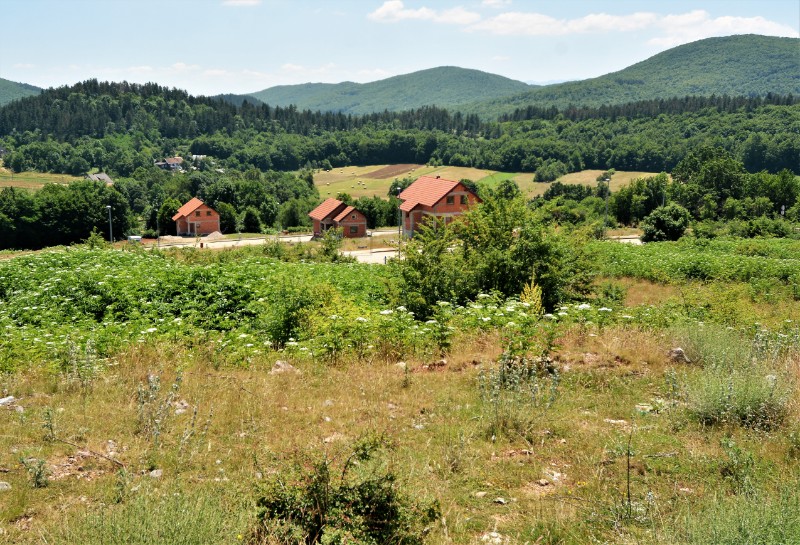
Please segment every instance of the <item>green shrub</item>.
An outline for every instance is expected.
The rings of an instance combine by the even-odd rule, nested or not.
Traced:
[[[690,216],[689,211],[674,202],[667,205],[657,208],[642,220],[640,225],[643,230],[642,242],[677,241],[684,233],[689,224]]]
[[[398,488],[395,474],[383,466],[377,454],[387,445],[381,438],[367,438],[356,443],[343,464],[326,456],[306,467],[297,462],[291,470],[281,473],[272,480],[258,501],[258,523],[253,537],[256,542],[345,544],[345,543],[414,545],[422,543],[428,525],[440,517],[438,504],[434,503],[425,508],[415,504]]]

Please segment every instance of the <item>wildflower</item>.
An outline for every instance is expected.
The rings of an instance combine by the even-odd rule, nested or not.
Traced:
[[[597,310],[600,312],[612,312],[612,309],[605,307],[601,307],[601,308]]]
[[[241,339],[248,337],[248,335],[244,333],[241,334],[237,337]]]
[[[437,324],[438,322],[436,320],[432,319],[425,322],[425,323],[429,325]]]
[[[491,317],[483,317],[482,320],[483,322],[487,322],[491,320]]]
[[[552,313],[548,313],[543,315],[545,316],[543,317],[550,319],[555,319],[555,317]]]
[[[490,298],[491,296],[488,294],[483,293],[479,293],[477,296],[477,298],[482,299]]]
[[[334,314],[330,316],[329,315],[329,319],[334,320],[336,320],[340,318],[341,317],[335,314]]]
[[[394,311],[390,309],[386,309],[386,310],[379,311],[381,315],[391,315],[393,312]]]
[[[360,316],[356,318],[356,321],[361,322],[363,323],[369,321],[365,318]]]
[[[399,306],[395,309],[399,312],[406,312],[407,310],[405,306]]]
[[[441,307],[446,307],[451,305],[449,302],[445,301],[439,301],[438,300],[437,305]]]
[[[587,310],[591,309],[591,305],[587,303],[583,303],[579,305],[577,305],[577,309],[580,310]]]

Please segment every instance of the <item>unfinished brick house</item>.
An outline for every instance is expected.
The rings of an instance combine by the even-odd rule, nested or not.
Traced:
[[[177,235],[187,235],[194,236],[210,234],[220,230],[220,217],[217,212],[205,204],[199,199],[195,197],[179,208],[177,212],[172,218],[176,223],[176,227]]]
[[[309,213],[313,223],[313,234],[315,237],[320,236],[329,229],[342,227],[343,236],[349,238],[356,238],[366,236],[367,226],[367,220],[365,215],[353,207],[333,198],[328,198],[316,208]]]
[[[422,176],[397,196],[403,202],[400,206],[402,231],[405,236],[411,237],[420,225],[433,218],[442,221],[446,224],[465,212],[469,207],[481,202],[481,199],[460,182],[429,176]]]

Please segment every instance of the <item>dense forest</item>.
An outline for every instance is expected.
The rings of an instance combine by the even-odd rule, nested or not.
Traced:
[[[669,171],[691,150],[703,145],[720,146],[744,161],[749,171],[789,169],[800,173],[800,105],[794,96],[685,98],[660,101],[644,101],[615,107],[552,109],[526,108],[498,122],[483,122],[476,116],[429,107],[397,113],[391,112],[361,116],[306,111],[245,103],[238,107],[233,104],[151,84],[103,83],[92,80],[67,88],[53,89],[0,108],[0,140],[11,152],[4,162],[15,171],[31,169],[78,174],[97,167],[125,177],[167,155],[178,153],[212,156],[225,169],[296,170],[305,166],[326,168],[353,164],[438,163],[506,171],[536,171],[545,161],[559,161],[569,172],[590,168],[650,171]]]

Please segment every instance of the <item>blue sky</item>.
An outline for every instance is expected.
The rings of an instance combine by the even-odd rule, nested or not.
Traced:
[[[523,81],[549,82],[590,78],[616,71],[674,46],[712,36],[753,33],[780,36],[800,37],[800,0],[698,0],[694,1],[574,0],[154,0],[3,0],[0,6],[0,77],[45,87],[68,84],[94,77],[103,80],[159,83],[186,89],[194,94],[247,93],[277,85],[310,82],[371,81],[436,66],[451,65],[487,71]]]

